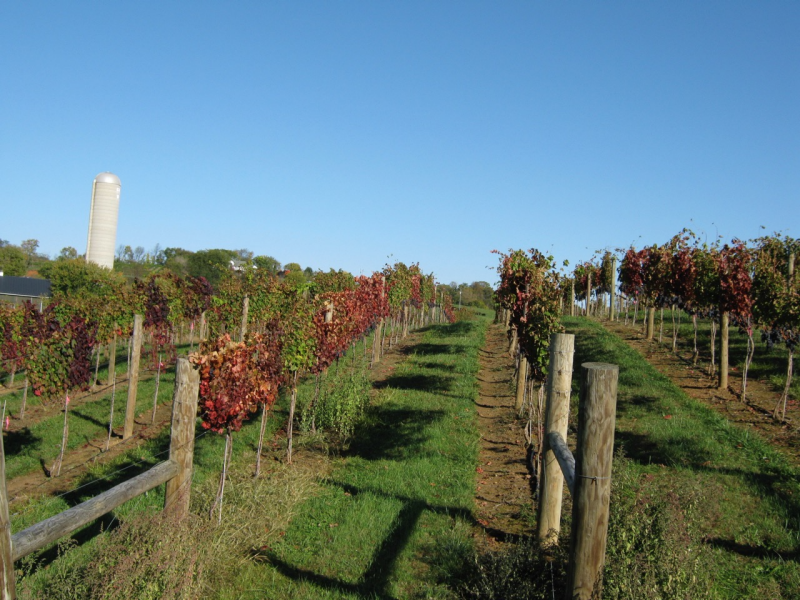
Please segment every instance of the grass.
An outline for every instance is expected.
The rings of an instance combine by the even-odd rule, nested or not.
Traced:
[[[274,459],[267,455],[262,478],[252,478],[259,425],[257,418],[234,435],[234,459],[225,493],[223,525],[216,527],[206,516],[217,489],[224,439],[211,433],[197,439],[192,490],[192,517],[182,524],[171,523],[162,516],[163,487],[138,497],[60,543],[17,563],[19,595],[24,598],[99,597],[129,598],[210,597],[234,598],[267,597],[365,597],[388,594],[409,598],[420,590],[433,590],[433,597],[446,596],[445,571],[437,561],[440,547],[463,549],[470,547],[470,521],[477,442],[473,413],[477,351],[482,341],[485,321],[428,327],[421,342],[411,348],[407,358],[375,393],[374,402],[346,448],[329,457],[310,449],[329,447],[322,433],[297,437],[296,448],[317,459],[289,467],[282,462],[286,439],[274,436],[285,420],[285,407],[277,407],[266,434]],[[107,478],[71,494],[17,507],[11,518],[14,532],[77,503],[162,460],[168,444],[166,433],[106,465],[97,465],[85,479]],[[312,394],[313,380],[301,385],[300,395]],[[108,529],[117,529],[113,535],[97,535]],[[360,346],[356,363],[364,362]]]
[[[10,479],[44,468],[49,468],[59,453],[62,439],[63,410],[57,413],[18,430],[8,432],[5,437],[6,476]],[[73,403],[68,414],[69,433],[67,451],[75,449],[107,435],[111,402],[112,390],[107,390],[92,399]],[[137,390],[136,414],[140,415],[152,407],[155,390],[155,376],[145,378],[145,356],[140,369],[141,377]],[[174,384],[174,366],[162,371],[159,386],[157,404],[163,404],[171,401]],[[124,423],[127,394],[127,385],[122,385],[117,388],[114,411],[114,428],[121,428]],[[12,414],[18,414],[21,405],[22,391],[17,389],[2,398],[8,401],[6,411]],[[127,367],[125,363],[126,356],[123,351],[118,357],[115,369],[118,379],[126,374]],[[28,396],[28,407],[34,407],[44,402],[31,392]],[[107,381],[108,375],[107,366],[99,370],[99,381]],[[63,405],[63,398],[44,401]]]
[[[612,521],[606,581],[614,581],[619,594],[607,597],[635,597],[636,583],[630,575],[639,573],[638,584],[644,586],[648,561],[667,566],[662,581],[685,579],[685,589],[698,584],[707,598],[800,598],[800,568],[797,563],[800,534],[800,487],[797,470],[756,434],[732,424],[716,413],[689,398],[638,354],[597,323],[578,318],[564,318],[569,332],[576,334],[576,372],[582,362],[593,361],[616,363],[620,368],[615,445],[619,454],[615,474],[617,484],[612,499]]]
[[[496,554],[473,549],[475,464],[478,449],[475,416],[477,354],[487,322],[482,320],[426,328],[391,374],[375,388],[371,405],[346,446],[338,446],[321,434],[298,437],[300,452],[310,459],[289,467],[280,460],[286,441],[273,435],[286,417],[282,410],[270,421],[269,438],[276,445],[274,458],[267,457],[265,477],[251,478],[259,425],[256,419],[234,436],[234,462],[226,491],[224,521],[219,528],[205,516],[217,488],[224,439],[211,433],[197,440],[191,517],[183,523],[171,523],[161,512],[163,488],[141,496],[74,536],[80,545],[67,541],[18,564],[20,597],[217,598],[549,598],[563,588],[565,552],[547,555],[525,541]],[[576,334],[574,400],[577,405],[579,364],[593,360],[620,365],[614,468],[604,598],[761,598],[800,598],[800,479],[796,470],[754,433],[737,426],[687,396],[619,339],[590,319],[564,319],[569,332]],[[98,467],[91,477],[111,473],[111,480],[131,477],[112,470],[143,461],[139,469],[156,462],[167,443],[165,438],[150,442],[113,465]],[[12,516],[14,530],[97,492],[91,488],[29,508],[27,513]],[[570,518],[565,510],[562,539],[568,541]],[[99,529],[118,528],[116,534],[97,536]],[[313,380],[300,393],[309,397]],[[311,448],[331,448],[328,456]]]
[[[421,342],[408,349],[408,356],[381,387],[364,423],[357,430],[350,445],[321,484],[320,492],[307,501],[282,537],[258,555],[264,561],[247,563],[239,574],[240,585],[221,594],[222,598],[256,597],[289,598],[447,597],[450,591],[441,580],[436,546],[445,537],[450,545],[469,547],[478,438],[473,414],[476,394],[477,351],[483,340],[485,321],[429,327]],[[246,589],[253,596],[241,596]]]
[[[775,402],[785,387],[788,362],[788,350],[782,345],[769,348],[766,343],[761,341],[760,331],[754,331],[755,351],[748,375],[750,381],[759,380],[770,384],[776,392]],[[729,335],[729,364],[732,369],[729,380],[739,390],[747,349],[747,335],[732,326]],[[711,322],[706,318],[698,318],[698,332],[697,345],[700,356],[698,364],[706,367],[710,364]],[[678,332],[678,347],[681,354],[690,357],[692,353],[694,332],[691,317],[681,311]],[[662,344],[671,349],[673,328],[671,311],[665,308]],[[795,400],[800,399],[800,377],[793,377],[789,396]],[[716,338],[716,365],[719,369],[720,335],[718,327]],[[657,339],[660,325],[660,313],[657,309],[655,319],[655,339]],[[643,311],[639,311],[637,318],[637,328],[643,325]],[[632,321],[632,309],[629,314]],[[624,312],[620,319],[624,321]],[[675,311],[676,319],[679,311]]]

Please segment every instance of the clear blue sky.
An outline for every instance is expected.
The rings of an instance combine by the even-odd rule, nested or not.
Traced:
[[[708,2],[456,2],[323,1],[179,2],[4,2],[0,8],[0,175],[1,237],[17,244],[28,238],[40,239],[40,250],[55,256],[66,245],[85,251],[92,179],[101,171],[115,172],[123,182],[117,244],[243,249],[318,269],[338,268],[368,273],[391,261],[416,262],[443,281],[495,281],[493,249],[535,247],[575,263],[600,248],[662,243],[685,226],[713,236],[750,238],[776,229],[800,238],[800,1]]]

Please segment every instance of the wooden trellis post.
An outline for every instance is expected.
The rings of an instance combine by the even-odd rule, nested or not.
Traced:
[[[179,358],[176,367],[176,374],[173,400],[170,451],[169,459],[177,463],[179,470],[177,475],[166,483],[165,498],[165,510],[172,509],[176,517],[180,519],[186,516],[189,510],[191,480],[193,461],[195,425],[196,426],[200,375],[198,370],[185,358]]]
[[[617,259],[615,255],[611,260],[611,278],[610,301],[610,320],[615,322],[617,313],[616,298],[617,274]]]
[[[567,597],[573,600],[588,600],[599,596],[602,584],[601,576],[605,558],[609,513],[618,374],[618,366],[604,363],[585,363],[581,365],[582,375],[578,424],[578,432],[569,570],[568,574]]]
[[[0,599],[5,600],[12,600],[16,598],[15,576],[12,551],[11,530],[8,505],[7,487],[5,473],[5,461],[2,435],[0,431],[0,587]]]
[[[248,317],[249,305],[249,297],[245,296],[243,300],[242,316],[241,323],[239,341],[243,342],[245,338],[247,330]]]
[[[555,452],[548,440],[551,432],[558,433],[564,441],[567,435],[574,350],[574,334],[555,333],[551,336],[549,366],[547,381],[547,393],[545,423],[545,437],[543,441],[543,479],[539,504],[538,525],[538,539],[541,544],[546,545],[557,543],[560,530],[560,518],[562,505],[564,477]]]
[[[131,353],[131,359],[125,420],[123,434],[123,440],[127,439],[133,434],[138,384],[140,356],[141,356],[143,317],[138,314],[134,316],[133,345]]]

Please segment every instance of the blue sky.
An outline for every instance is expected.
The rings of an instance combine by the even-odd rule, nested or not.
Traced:
[[[493,249],[536,248],[573,263],[590,257],[594,250],[664,242],[685,226],[709,236],[749,238],[777,230],[800,238],[800,2],[335,2],[4,2],[0,8],[0,175],[1,237],[14,243],[37,237],[41,251],[55,255],[66,245],[85,251],[92,179],[101,171],[114,171],[123,181],[117,244],[244,249],[317,269],[340,268],[368,274],[388,261],[418,262],[444,282],[495,281]]]

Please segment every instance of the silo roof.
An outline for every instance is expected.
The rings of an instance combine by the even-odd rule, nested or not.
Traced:
[[[95,182],[100,183],[109,183],[118,185],[122,185],[119,179],[115,174],[108,172],[102,172],[95,177]]]

